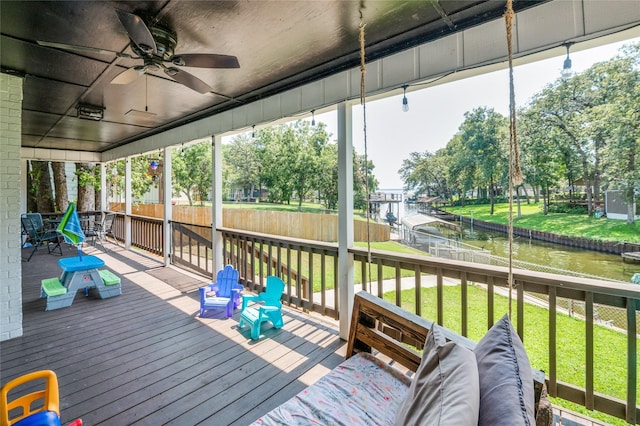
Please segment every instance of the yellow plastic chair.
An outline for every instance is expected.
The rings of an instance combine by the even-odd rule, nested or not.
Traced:
[[[10,426],[19,422],[19,425],[51,425],[60,426],[59,394],[57,377],[52,370],[41,370],[21,376],[5,384],[0,391],[0,426]],[[39,380],[45,380],[44,388],[9,401],[9,392],[21,386]],[[82,425],[82,421],[79,419],[69,424],[77,426]]]

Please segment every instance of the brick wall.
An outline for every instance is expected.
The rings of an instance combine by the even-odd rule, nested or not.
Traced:
[[[20,158],[21,134],[22,78],[0,73],[0,341],[22,336],[22,299],[21,280],[22,270],[20,240],[20,175],[21,171]]]

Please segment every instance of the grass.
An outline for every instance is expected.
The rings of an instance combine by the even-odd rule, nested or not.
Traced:
[[[625,400],[627,371],[626,362],[627,350],[625,334],[596,324],[594,328],[594,358],[599,361],[595,363],[594,380],[594,391]],[[585,387],[585,323],[581,319],[557,313],[557,380]],[[524,344],[532,366],[537,369],[549,371],[548,336],[548,309],[525,303],[525,317]],[[468,286],[468,337],[477,342],[486,333],[488,322],[487,315],[487,291],[477,286]],[[461,293],[459,285],[444,287],[444,327],[461,334]],[[590,411],[579,405],[555,398],[554,403],[568,409],[614,425],[626,425],[626,421],[598,412]],[[431,320],[437,318],[436,305],[436,287],[422,288],[422,316]],[[415,300],[414,289],[401,291],[401,307],[411,312],[415,312]],[[495,320],[508,311],[508,298],[497,294],[494,297]],[[395,304],[395,291],[383,294],[385,299]],[[517,317],[514,305],[513,322],[516,325]],[[640,393],[636,402],[640,403]],[[640,371],[640,358],[637,367]]]
[[[580,237],[606,241],[615,241],[635,243],[640,243],[640,224],[637,220],[634,224],[627,224],[625,220],[619,220],[604,218],[594,218],[593,216],[559,213],[543,214],[541,203],[521,203],[521,218],[517,220],[517,205],[514,203],[514,226],[532,230],[536,230],[575,237]],[[460,207],[446,207],[447,212],[471,218],[472,212],[474,220],[480,220],[508,225],[509,219],[509,210],[508,203],[494,204],[494,214],[490,216],[490,205],[479,205]]]

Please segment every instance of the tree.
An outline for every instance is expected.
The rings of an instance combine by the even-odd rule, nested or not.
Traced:
[[[78,185],[77,211],[91,211],[95,210],[95,189],[100,180],[99,179],[99,170],[94,163],[76,163],[76,173]]]
[[[31,191],[35,198],[36,210],[38,212],[53,212],[55,209],[54,204],[53,189],[51,183],[51,176],[49,170],[49,162],[43,161],[31,161],[31,174],[32,184]]]
[[[404,183],[404,189],[410,191],[414,191],[421,194],[426,194],[430,196],[441,196],[451,199],[451,191],[447,182],[449,163],[450,159],[447,155],[446,149],[441,149],[433,153],[426,151],[422,153],[413,152],[409,154],[410,158],[404,161],[399,173]]]
[[[594,72],[604,76],[605,84],[600,87],[609,94],[610,102],[602,105],[597,111],[600,115],[599,127],[607,130],[607,134],[611,136],[608,143],[603,150],[603,162],[606,167],[605,175],[610,184],[621,189],[628,207],[627,214],[627,223],[632,224],[635,219],[634,203],[638,198],[640,191],[640,101],[640,43],[624,47],[625,55],[602,64],[597,64],[592,67]]]
[[[537,187],[543,188],[544,200],[544,214],[546,215],[548,211],[550,188],[557,185],[566,167],[562,162],[562,153],[556,147],[559,143],[552,130],[540,125],[536,118],[536,113],[530,110],[525,110],[520,113],[520,132],[519,132],[521,168],[526,182],[530,184],[534,189],[537,203]]]
[[[298,198],[298,208],[301,209],[302,202],[312,191],[318,187],[318,176],[322,173],[320,157],[329,140],[325,123],[320,123],[316,126],[311,126],[308,121],[298,121],[294,123],[268,128],[260,131],[257,136],[258,140],[257,145],[259,152],[261,172],[261,176],[268,187],[271,201],[289,203],[295,193]]]
[[[242,134],[234,137],[230,144],[225,146],[223,153],[224,168],[226,172],[224,181],[229,190],[235,188],[241,188],[244,194],[253,194],[261,183],[261,166],[256,141],[247,134]]]
[[[336,210],[338,203],[338,153],[337,144],[333,143],[329,143],[323,149],[319,159],[319,167],[322,172],[318,174],[317,185],[319,196],[327,209]]]
[[[68,194],[66,177],[65,166],[65,162],[51,162],[52,167],[55,195],[55,207],[56,211],[63,212],[67,209],[69,202],[69,198]]]
[[[174,150],[174,155],[172,155],[173,187],[174,193],[178,195],[183,194],[188,198],[189,205],[193,205],[194,198],[197,196],[202,206],[204,201],[208,199],[212,188],[212,153],[209,141],[204,141],[184,148]]]
[[[488,187],[491,207],[490,214],[494,214],[494,198],[497,191],[497,185],[500,178],[508,168],[508,123],[506,118],[491,108],[481,107],[464,114],[465,119],[460,127],[462,143],[468,147],[470,157],[474,160],[482,186]]]
[[[354,149],[353,154],[354,159],[353,180],[353,190],[354,194],[353,198],[354,204],[354,208],[362,210],[366,209],[367,191],[368,188],[369,194],[377,191],[379,183],[374,174],[372,173],[375,166],[371,160],[365,161],[365,155],[358,155]]]
[[[154,160],[158,161],[158,156],[148,154],[131,158],[131,193],[132,200],[140,200],[148,192],[152,185],[156,184],[152,173],[150,173],[150,162]],[[107,174],[107,185],[110,189],[110,195],[114,196],[125,193],[125,161],[117,161],[110,171],[112,172]]]

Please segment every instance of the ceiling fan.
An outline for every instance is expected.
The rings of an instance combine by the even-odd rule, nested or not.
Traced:
[[[143,64],[132,67],[117,75],[110,83],[115,84],[129,84],[147,71],[157,71],[161,69],[174,80],[197,92],[204,94],[213,91],[210,86],[192,74],[177,67],[218,68],[220,69],[239,68],[239,63],[237,57],[228,55],[196,53],[175,55],[174,51],[177,41],[177,36],[174,31],[156,24],[148,26],[138,15],[117,9],[115,9],[121,23],[129,35],[132,50],[138,56],[133,56],[125,53],[90,47],[51,42],[37,41],[39,45],[71,51],[88,52],[106,54],[113,54],[119,57],[143,60]]]

